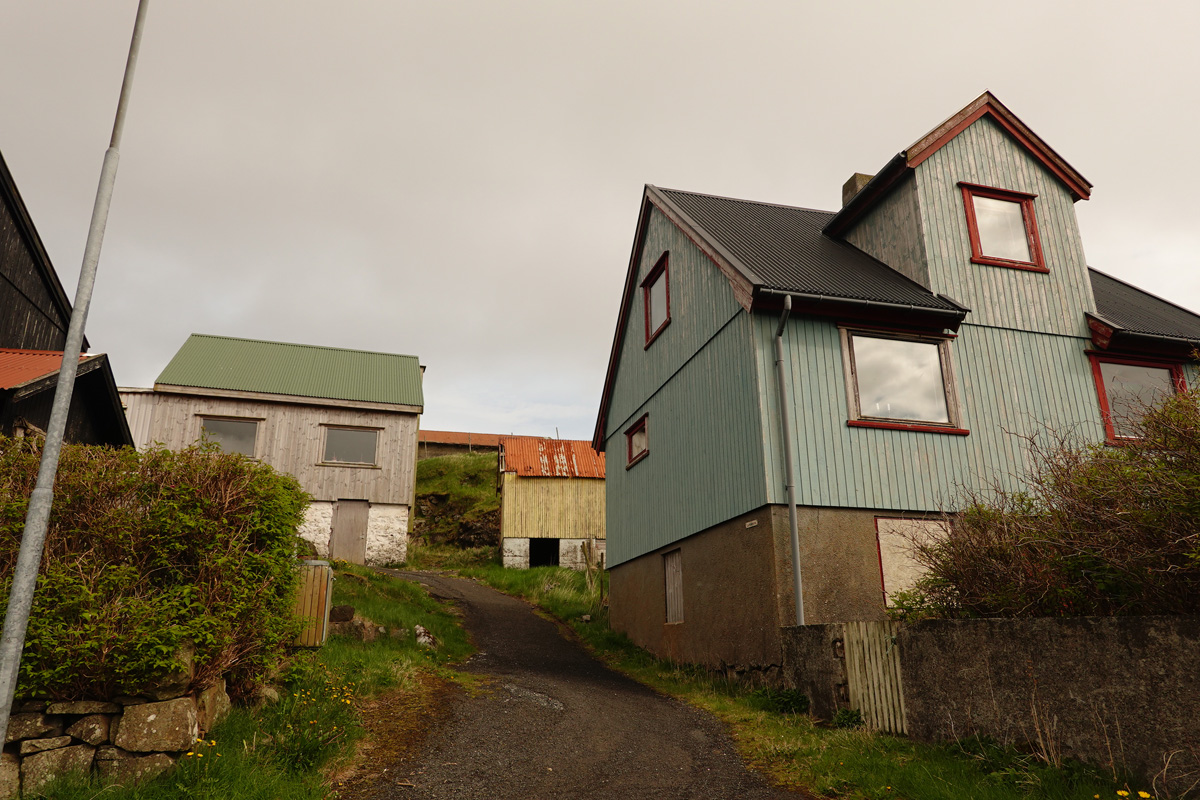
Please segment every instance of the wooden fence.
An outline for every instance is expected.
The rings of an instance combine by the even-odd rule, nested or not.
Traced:
[[[306,624],[295,641],[295,646],[306,647],[319,647],[324,644],[328,633],[329,614],[332,598],[333,570],[327,561],[310,560],[301,562],[301,585],[297,598],[295,609],[296,615],[305,620]]]
[[[850,707],[859,709],[868,728],[898,734],[907,734],[906,711],[901,676],[899,650],[896,643],[900,624],[893,621],[845,622],[844,635],[845,664]]]

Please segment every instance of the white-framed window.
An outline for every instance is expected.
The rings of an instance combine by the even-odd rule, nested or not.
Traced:
[[[376,465],[377,459],[378,429],[324,426],[325,433],[324,452],[322,462],[328,464]]]
[[[850,426],[929,431],[964,435],[968,432],[961,427],[949,351],[950,340],[945,336],[919,335],[848,328],[841,328]]]
[[[881,585],[886,606],[891,607],[896,592],[912,590],[925,572],[925,568],[914,558],[914,551],[917,546],[946,538],[949,532],[949,524],[944,520],[877,517],[875,520],[880,567]]]
[[[201,436],[205,441],[214,442],[225,452],[237,453],[253,457],[255,453],[256,438],[259,420],[222,417],[201,417]]]

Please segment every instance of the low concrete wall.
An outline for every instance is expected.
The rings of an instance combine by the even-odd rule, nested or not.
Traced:
[[[1037,742],[1039,736],[1064,756],[1079,758],[1100,765],[1119,764],[1149,779],[1167,770],[1157,787],[1187,788],[1200,774],[1200,617],[1127,617],[996,620],[925,621],[902,628],[898,639],[910,737],[925,740],[943,740],[979,733],[1004,741]]]
[[[1151,781],[1161,796],[1185,790],[1200,778],[1200,617],[1126,617],[926,621],[902,626],[895,640],[899,660],[907,731],[911,738],[927,741],[955,740],[978,733],[1005,743],[1025,744],[1051,757],[1077,758],[1108,769],[1115,765]],[[781,628],[784,685],[806,692],[815,715],[827,719],[847,703],[843,624]]]

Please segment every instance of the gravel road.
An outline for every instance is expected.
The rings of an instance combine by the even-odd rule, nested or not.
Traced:
[[[470,581],[426,573],[388,571],[425,585],[435,597],[457,602],[478,650],[464,668],[486,678],[485,689],[475,695],[458,692],[446,719],[436,727],[415,754],[388,769],[365,796],[386,800],[394,798],[520,800],[615,798],[623,800],[688,798],[737,799],[795,798],[799,795],[772,787],[742,764],[725,730],[715,718],[655,692],[604,667],[527,604]]]

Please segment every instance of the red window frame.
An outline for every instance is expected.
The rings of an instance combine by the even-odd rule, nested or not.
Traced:
[[[1113,425],[1106,387],[1100,365],[1104,363],[1112,363],[1166,369],[1170,371],[1173,385],[1176,395],[1187,390],[1181,361],[1140,356],[1129,356],[1088,351],[1087,355],[1090,360],[1101,413],[1105,428],[1106,441],[1110,444],[1119,444],[1133,440],[1137,437],[1117,436]]]
[[[1049,272],[1044,261],[1033,202],[1038,195],[963,182],[959,182],[963,197],[972,253],[971,262],[977,264],[1003,267],[1045,273]],[[1032,261],[1021,261],[1001,258],[983,253],[973,199],[975,196],[1017,203],[1020,205],[1030,253]]]
[[[671,322],[669,268],[669,251],[665,251],[642,283],[643,295],[645,337],[645,350]],[[666,319],[655,329],[651,331],[650,309],[651,311],[650,291],[659,279],[666,281],[664,285],[666,304]]]
[[[628,469],[648,456],[649,452],[648,429],[648,413],[641,416],[632,426],[625,431],[626,442],[627,446],[627,460],[626,469]],[[643,431],[647,432],[646,448],[639,453],[634,455],[632,441],[634,434]]]

